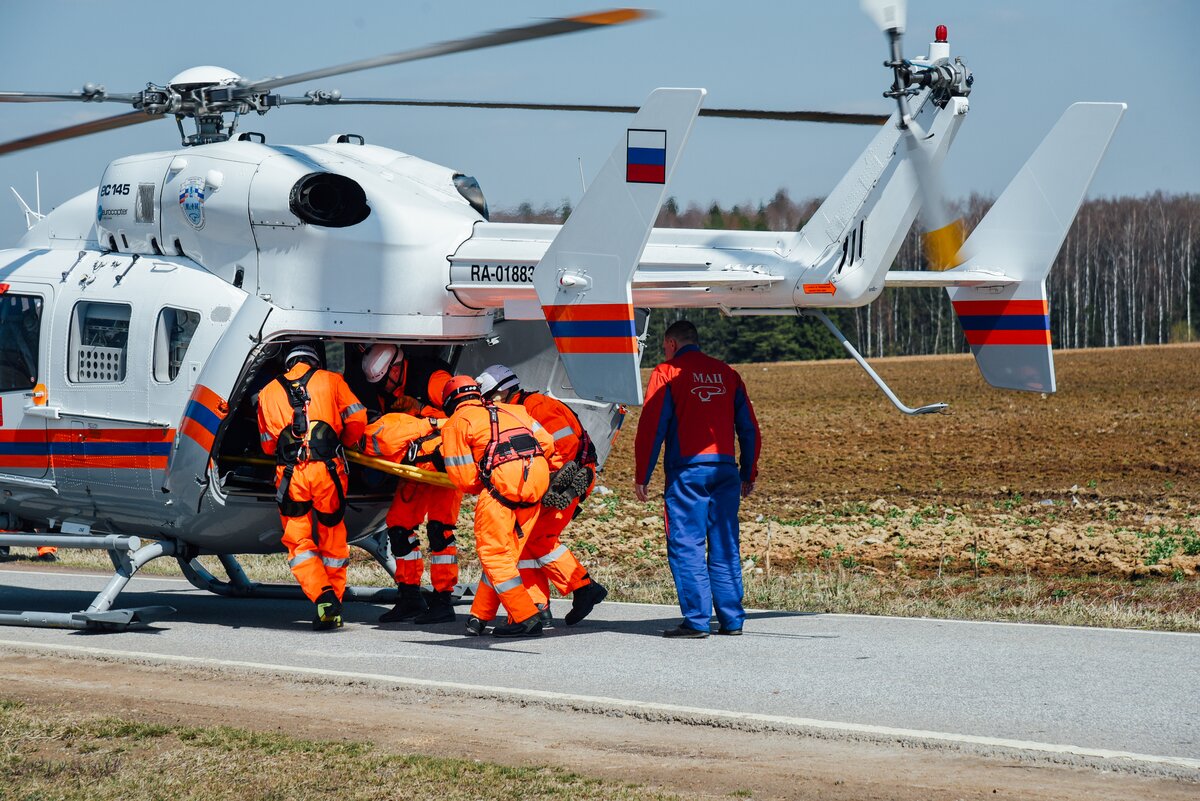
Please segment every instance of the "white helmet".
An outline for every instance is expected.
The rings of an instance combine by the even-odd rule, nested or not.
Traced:
[[[381,381],[388,373],[392,365],[404,361],[404,350],[398,345],[386,343],[377,343],[370,348],[363,357],[361,364],[364,375],[369,382],[374,383]]]
[[[498,364],[488,366],[476,379],[481,394],[486,397],[496,392],[504,393],[519,387],[519,379],[508,367]]]
[[[320,365],[321,361],[317,350],[312,344],[296,344],[291,347],[287,353],[284,362],[285,366],[290,365],[295,359],[308,359],[314,364]]]

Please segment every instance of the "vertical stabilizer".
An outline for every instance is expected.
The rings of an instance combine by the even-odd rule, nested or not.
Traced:
[[[538,298],[575,393],[582,398],[598,401],[641,404],[642,394],[631,287],[631,281],[665,196],[668,184],[706,92],[701,89],[659,89],[654,91],[629,125],[614,150],[535,268],[534,283]]]

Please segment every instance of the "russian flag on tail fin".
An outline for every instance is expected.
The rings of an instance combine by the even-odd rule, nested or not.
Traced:
[[[643,398],[639,369],[640,355],[634,321],[631,281],[666,194],[666,188],[706,93],[701,89],[657,89],[647,100],[534,270],[534,287],[573,390],[582,399],[640,405]]]

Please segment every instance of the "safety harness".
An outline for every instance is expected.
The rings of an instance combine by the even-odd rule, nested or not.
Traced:
[[[292,423],[281,432],[278,439],[276,453],[277,464],[285,466],[275,499],[282,514],[288,517],[303,517],[312,509],[312,501],[296,501],[289,496],[290,484],[297,464],[301,462],[319,461],[324,463],[334,484],[338,500],[336,510],[327,513],[315,512],[319,522],[327,526],[336,525],[342,521],[345,511],[345,497],[338,471],[338,461],[345,458],[337,431],[325,421],[318,420],[310,423],[308,419],[308,408],[311,398],[307,390],[308,383],[317,372],[317,368],[310,366],[309,370],[294,380],[282,375],[275,380],[284,388],[293,411]]]
[[[484,404],[489,415],[490,427],[490,440],[478,465],[480,480],[485,489],[503,506],[511,510],[530,508],[540,505],[540,501],[524,502],[510,499],[501,494],[492,484],[491,477],[493,471],[504,464],[519,460],[524,461],[523,480],[528,478],[530,466],[534,458],[544,457],[544,452],[531,430],[521,425],[500,432],[498,417],[499,409],[494,404]]]
[[[418,438],[411,442],[406,452],[404,463],[445,473],[446,469],[444,458],[440,448],[434,448],[428,453],[421,453],[423,445],[441,437],[441,433],[437,428],[433,428],[429,433]]]
[[[541,503],[545,506],[561,510],[567,508],[577,497],[581,504],[586,498],[595,475],[595,466],[598,460],[594,445],[587,431],[575,411],[568,404],[563,405],[572,416],[580,432],[578,450],[573,460],[565,464],[551,475],[549,485]],[[523,406],[528,398],[536,393],[520,390],[515,395],[516,402]]]

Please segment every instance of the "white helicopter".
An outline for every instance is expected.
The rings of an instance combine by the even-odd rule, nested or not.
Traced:
[[[997,388],[1054,392],[1045,277],[1123,113],[1123,103],[1072,105],[965,242],[938,189],[938,170],[967,113],[973,75],[951,52],[942,26],[924,57],[903,58],[904,3],[864,0],[864,7],[887,36],[895,112],[800,232],[677,230],[652,227],[697,115],[881,124],[884,116],[703,108],[703,89],[657,89],[640,108],[354,98],[318,89],[296,97],[276,94],[281,87],[375,67],[628,22],[645,14],[624,9],[544,22],[295,75],[251,81],[219,67],[197,67],[136,93],[116,94],[94,85],[66,93],[0,92],[0,102],[84,101],[128,103],[135,111],[0,145],[3,153],[174,115],[184,147],[118,159],[107,166],[98,185],[33,220],[16,248],[0,251],[0,530],[0,545],[51,545],[107,549],[117,570],[106,588],[81,612],[0,611],[0,624],[115,629],[158,619],[171,608],[112,609],[115,599],[137,570],[153,558],[172,556],[195,586],[229,596],[299,597],[298,589],[249,581],[235,555],[282,551],[270,465],[259,465],[253,396],[280,371],[280,355],[291,340],[321,340],[330,367],[358,380],[358,347],[388,341],[449,360],[461,374],[499,361],[513,366],[527,386],[541,386],[576,405],[605,459],[627,404],[641,403],[640,354],[649,308],[718,308],[728,314],[812,314],[825,323],[901,411],[914,415],[942,410],[945,403],[910,408],[897,399],[822,311],[871,303],[887,287],[945,286],[983,374]],[[313,146],[270,145],[261,134],[236,132],[240,115],[296,104],[444,105],[633,113],[607,161],[563,226],[490,223],[484,195],[473,178],[345,133]],[[381,523],[391,490],[362,472],[352,475],[347,522],[362,547],[391,570]],[[888,271],[920,209],[934,270]],[[392,590],[348,588],[347,600],[386,601]],[[215,554],[229,578],[217,579],[197,558]]]

